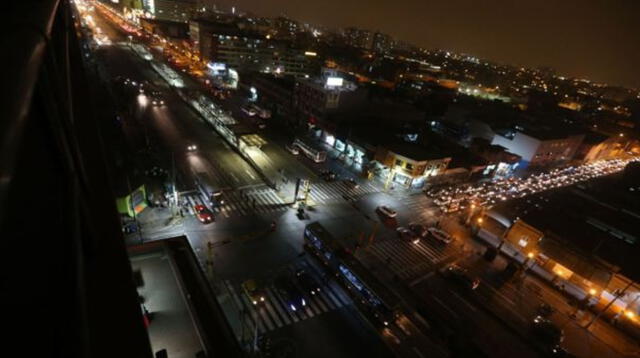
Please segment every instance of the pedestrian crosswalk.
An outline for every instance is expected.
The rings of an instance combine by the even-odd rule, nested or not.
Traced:
[[[319,294],[306,298],[307,303],[305,307],[296,311],[292,311],[287,305],[285,300],[280,294],[274,286],[270,285],[264,289],[265,297],[265,303],[257,306],[251,303],[248,296],[243,292],[241,286],[226,280],[225,284],[237,307],[245,312],[244,320],[248,323],[250,327],[256,327],[259,334],[263,334],[270,331],[318,316],[341,307],[351,304],[344,296],[337,294],[330,285],[323,286]]]
[[[245,216],[250,214],[276,212],[286,210],[287,205],[281,197],[272,189],[268,187],[259,187],[241,190],[233,190],[223,191],[221,196],[222,204],[212,205],[200,192],[192,192],[183,196],[188,203],[187,208],[190,214],[195,214],[194,209],[194,205],[204,205],[211,209],[214,213],[225,217],[236,216]]]
[[[439,209],[433,202],[433,201],[422,194],[413,194],[399,201],[403,207],[399,209],[406,212],[410,212],[416,214],[414,220],[431,224],[437,221],[437,218],[440,213]]]
[[[417,244],[397,238],[392,238],[377,242],[366,248],[367,252],[375,256],[379,261],[384,262],[387,267],[395,274],[402,279],[412,279],[429,271],[440,262],[444,261],[452,255],[456,253],[455,242],[445,245],[428,237],[420,240]]]
[[[316,183],[312,185],[309,195],[311,199],[317,203],[326,203],[334,201],[347,200],[355,200],[365,195],[372,193],[376,193],[381,191],[369,182],[362,184],[357,188],[352,188],[348,186],[348,184],[342,181]]]

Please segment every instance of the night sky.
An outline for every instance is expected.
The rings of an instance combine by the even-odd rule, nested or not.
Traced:
[[[333,27],[353,26],[381,31],[426,48],[438,48],[462,52],[505,63],[528,66],[550,66],[556,68],[559,74],[588,78],[597,81],[640,88],[640,0],[582,0],[495,0],[491,1],[473,0],[445,0],[439,1],[417,0],[241,0],[224,0],[215,2],[228,6],[232,4],[240,9],[267,16],[285,14],[297,20]]]

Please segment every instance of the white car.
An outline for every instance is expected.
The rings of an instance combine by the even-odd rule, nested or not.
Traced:
[[[429,234],[437,240],[442,242],[446,244],[449,244],[453,239],[450,234],[437,228],[432,227],[428,229]]]
[[[252,117],[256,115],[256,111],[252,108],[244,107],[242,107],[242,111],[249,116]]]
[[[389,218],[394,218],[397,216],[397,212],[394,210],[386,206],[380,206],[376,209],[378,209],[378,211]]]
[[[299,153],[299,148],[297,146],[293,145],[286,145],[285,148],[288,151],[292,154],[294,155],[298,155]]]

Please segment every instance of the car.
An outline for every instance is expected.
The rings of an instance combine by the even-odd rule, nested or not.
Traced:
[[[252,279],[250,279],[243,282],[241,286],[243,291],[251,303],[256,306],[265,303],[266,297],[264,292],[256,281]]]
[[[152,105],[155,106],[164,106],[165,103],[163,98],[159,91],[152,91],[150,95]]]
[[[210,194],[209,199],[211,203],[212,206],[219,206],[224,204],[224,200],[222,196],[222,190],[215,190]]]
[[[452,264],[446,268],[444,272],[446,277],[452,280],[466,288],[473,290],[477,289],[481,282],[479,278],[471,276],[467,269],[463,268],[456,264]]]
[[[428,233],[427,227],[425,225],[412,223],[408,225],[408,228],[420,238],[424,238]]]
[[[194,207],[197,217],[199,221],[206,224],[212,222],[214,219],[214,215],[206,206],[199,204]]]
[[[397,216],[397,212],[394,210],[388,207],[383,205],[384,206],[379,206],[377,209],[380,213],[389,218],[394,218]]]
[[[303,269],[300,269],[295,272],[296,281],[298,285],[303,291],[305,294],[314,296],[319,294],[321,290],[321,286],[318,282],[315,277]]]
[[[189,145],[187,147],[187,151],[191,152],[197,150],[197,146],[194,144]]]
[[[256,111],[253,108],[247,107],[246,106],[241,108],[242,112],[249,116],[250,117],[252,117],[256,115]]]
[[[406,227],[397,227],[396,231],[399,237],[404,240],[410,241],[415,244],[419,243],[420,239],[413,231]]]
[[[542,316],[538,315],[532,321],[530,329],[532,334],[538,342],[550,351],[558,347],[562,342],[564,338],[564,333],[562,329],[557,326],[550,320]]]
[[[288,151],[292,154],[294,155],[298,155],[299,153],[299,148],[297,146],[293,145],[286,145],[285,148]]]
[[[325,170],[321,172],[320,175],[325,181],[330,181],[335,180],[336,176],[336,173],[332,171],[328,170]]]
[[[306,301],[302,292],[294,283],[293,279],[288,275],[282,275],[277,277],[274,283],[274,286],[284,301],[287,308],[292,311],[297,311],[301,309],[306,306]]]
[[[348,188],[353,189],[358,189],[359,187],[359,185],[354,179],[350,178],[344,181]]]
[[[439,241],[443,243],[448,244],[453,240],[452,236],[448,233],[444,231],[434,227],[432,227],[428,229],[429,234],[434,238]]]

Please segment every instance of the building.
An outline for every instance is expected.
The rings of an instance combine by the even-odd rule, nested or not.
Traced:
[[[490,144],[503,146],[507,151],[515,154],[521,157],[520,167],[545,167],[569,163],[573,158],[584,138],[584,134],[571,134],[563,133],[559,130],[522,130],[508,131],[502,135],[497,133]]]
[[[574,186],[535,195],[498,205],[487,212],[478,236],[493,243],[500,237],[504,238],[503,250],[507,255],[520,258],[535,257],[535,264],[531,268],[536,274],[577,299],[587,298],[602,308],[615,299],[608,312],[608,317],[621,312],[627,312],[628,326],[639,332],[640,322],[635,319],[640,313],[640,268],[637,264],[637,258],[640,253],[640,188],[638,184],[640,166],[637,162],[629,165],[622,173],[597,179]],[[524,225],[531,228],[538,234],[523,234],[512,228]]]
[[[295,39],[296,35],[301,31],[301,25],[296,21],[283,16],[275,18],[274,23],[275,36],[280,39]]]
[[[587,163],[602,160],[614,159],[625,155],[631,140],[626,137],[614,136],[609,136],[604,134],[593,132],[588,132],[579,147],[574,158],[577,162]]]
[[[192,45],[199,56],[206,62],[223,64],[227,68],[233,68],[237,70],[262,72],[281,75],[305,76],[310,70],[315,54],[307,51],[291,47],[289,42],[274,40],[253,31],[239,29],[235,24],[218,22],[202,19],[195,19],[190,22],[190,33]]]
[[[241,78],[242,85],[247,88],[255,88],[257,93],[258,101],[268,104],[273,114],[289,119],[292,117],[294,90],[296,82],[295,78],[291,76],[276,76],[268,74],[258,73],[253,73]],[[265,101],[262,99],[268,99]]]
[[[154,0],[146,2],[146,11],[150,13],[155,18],[161,20],[166,20],[182,22],[187,22],[197,13],[198,1],[196,0]]]
[[[386,53],[392,50],[394,42],[393,38],[389,35],[379,32],[375,32],[373,36],[372,44],[372,48],[374,52],[381,53]]]
[[[362,49],[371,50],[373,47],[374,40],[374,36],[372,32],[368,30],[359,29],[354,27],[349,27],[343,30],[343,36],[346,44],[349,46]]]
[[[487,162],[487,166],[484,169],[482,175],[485,177],[489,177],[493,178],[498,177],[508,177],[514,172],[522,158],[515,154],[508,152],[505,147],[490,144],[490,142],[481,138],[476,138],[469,148],[471,152],[483,159]]]
[[[379,146],[374,158],[379,163],[383,166],[381,176],[387,178],[387,182],[391,182],[409,188],[422,188],[427,181],[429,177],[437,176],[444,173],[452,158],[436,149],[422,146],[417,144],[402,142],[396,142]]]
[[[296,81],[294,92],[294,111],[300,123],[307,123],[315,125],[325,121],[327,113],[338,108],[340,104],[346,102],[348,97],[358,89],[352,83],[345,81],[337,71],[328,70],[324,70],[322,76],[311,78],[301,78]],[[327,125],[326,122],[321,125]]]
[[[176,39],[189,39],[189,27],[187,23],[167,20],[152,19],[146,18],[140,18],[140,24],[142,28],[146,31],[150,33],[157,34],[162,37]]]
[[[227,21],[215,21],[197,18],[189,21],[189,32],[191,44],[194,52],[202,59],[207,62],[211,61],[211,56],[214,38],[214,34],[219,35],[228,35],[230,36],[238,33],[239,29],[236,25]]]

